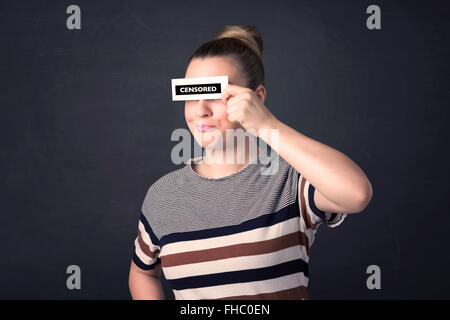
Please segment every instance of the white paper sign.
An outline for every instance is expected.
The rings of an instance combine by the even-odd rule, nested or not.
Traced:
[[[221,94],[228,84],[228,76],[215,76],[211,77],[184,78],[176,79],[171,79],[172,87],[172,100],[175,101],[196,100],[213,99],[221,99]]]

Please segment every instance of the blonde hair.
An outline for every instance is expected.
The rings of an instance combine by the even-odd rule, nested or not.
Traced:
[[[219,39],[228,37],[231,38],[236,38],[242,41],[251,49],[257,54],[260,59],[262,58],[263,45],[260,32],[254,26],[244,25],[234,25],[230,26],[225,26],[218,32],[216,34],[213,39]]]
[[[233,25],[223,27],[217,32],[212,40],[202,45],[195,51],[190,60],[197,58],[201,58],[219,56],[224,56],[233,58],[240,66],[247,80],[247,87],[255,90],[259,84],[264,85],[264,67],[262,61],[263,43],[261,34],[255,26],[247,25]]]

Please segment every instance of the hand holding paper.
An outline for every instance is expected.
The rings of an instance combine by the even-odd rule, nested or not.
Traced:
[[[227,106],[228,120],[235,122],[239,122],[242,127],[247,130],[252,129],[256,130],[257,135],[259,130],[264,128],[269,129],[276,118],[273,115],[267,108],[259,96],[251,89],[235,85],[229,84],[224,91],[221,99]]]

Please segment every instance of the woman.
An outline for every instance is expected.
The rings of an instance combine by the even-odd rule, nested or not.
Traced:
[[[241,25],[223,27],[211,41],[204,44],[194,53],[186,70],[186,78],[228,75],[229,83],[222,95],[222,99],[187,101],[185,105],[185,117],[189,128],[197,142],[208,150],[205,158],[190,159],[184,167],[169,173],[150,186],[143,204],[129,277],[129,286],[133,299],[164,299],[164,294],[159,279],[161,267],[177,299],[307,299],[309,253],[318,226],[323,223],[331,228],[339,225],[347,215],[360,212],[366,207],[372,196],[371,184],[361,169],[344,154],[326,145],[305,136],[278,120],[265,106],[264,70],[261,58],[263,44],[260,33],[254,26]],[[250,148],[250,140],[231,145],[227,132],[239,129],[251,131],[266,144],[264,148]],[[269,161],[262,163],[261,158],[267,146],[270,152]],[[268,169],[268,163],[276,169],[264,175],[262,169]],[[242,164],[237,159],[240,151],[246,156]],[[232,154],[233,163],[224,161],[226,154]],[[217,150],[227,151],[217,158]],[[219,141],[217,132],[226,138]]]

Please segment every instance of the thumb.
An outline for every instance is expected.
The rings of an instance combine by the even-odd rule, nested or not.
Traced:
[[[228,101],[231,97],[232,96],[229,92],[225,91],[223,93],[222,91],[221,99],[223,104],[227,105]]]

